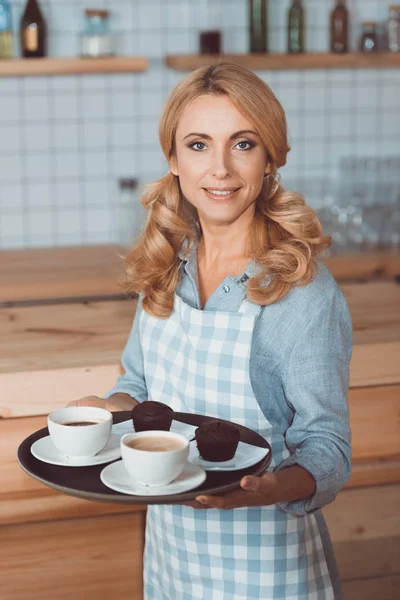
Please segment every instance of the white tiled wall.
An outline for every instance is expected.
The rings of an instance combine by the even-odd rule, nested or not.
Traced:
[[[158,116],[169,91],[184,75],[162,66],[165,53],[194,53],[198,47],[198,32],[204,22],[205,0],[98,0],[92,3],[81,0],[42,0],[41,5],[47,18],[49,33],[49,54],[53,56],[75,56],[79,50],[78,40],[84,7],[110,7],[118,54],[143,54],[151,59],[149,72],[141,74],[0,78],[0,248],[78,244],[107,243],[118,239],[120,207],[119,177],[137,177],[142,185],[166,173],[166,163],[158,146]],[[287,112],[292,146],[288,164],[282,170],[283,183],[306,192],[311,204],[320,202],[322,194],[333,194],[341,177],[339,159],[360,156],[389,156],[400,152],[399,70],[336,71],[258,72],[259,76],[271,85]],[[248,47],[247,20],[247,0],[221,0],[224,52],[246,52]],[[307,13],[307,48],[312,51],[325,51],[328,47],[328,16],[334,0],[304,0]],[[352,46],[356,47],[362,20],[373,19],[382,22],[386,19],[389,0],[349,0],[352,17]],[[289,0],[269,0],[270,50],[284,52],[286,43],[285,22]],[[17,29],[23,1],[13,3],[14,21]]]

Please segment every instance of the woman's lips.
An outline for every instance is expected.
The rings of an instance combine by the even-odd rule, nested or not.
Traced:
[[[223,200],[227,200],[231,198],[238,192],[240,188],[229,188],[218,190],[216,189],[204,188],[204,190],[208,196],[212,198],[212,199]]]

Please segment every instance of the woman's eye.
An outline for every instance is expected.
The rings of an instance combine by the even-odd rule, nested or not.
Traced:
[[[254,147],[254,144],[250,142],[246,141],[241,141],[236,144],[236,147],[243,151],[249,150]],[[206,147],[206,145],[202,142],[193,142],[188,146],[192,149],[196,151],[203,151]]]
[[[245,141],[242,141],[237,144],[240,150],[248,150],[252,148],[253,146],[254,145],[249,142]]]
[[[201,142],[195,142],[189,146],[196,151],[200,151],[204,149],[205,148],[205,144]]]

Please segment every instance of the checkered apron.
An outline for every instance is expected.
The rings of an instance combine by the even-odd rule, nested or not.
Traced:
[[[241,508],[231,510],[197,509],[180,505],[148,506],[144,563],[145,600],[333,600],[334,596],[317,524],[313,515],[294,517],[274,506]],[[282,436],[275,433],[262,412],[253,393],[249,375],[249,362],[254,322],[261,307],[244,300],[238,313],[203,311],[191,308],[176,295],[173,312],[168,319],[159,319],[142,311],[140,326],[140,336],[149,398],[166,403],[177,411],[203,414],[232,421],[255,430],[271,443],[273,454],[271,469],[289,455]]]

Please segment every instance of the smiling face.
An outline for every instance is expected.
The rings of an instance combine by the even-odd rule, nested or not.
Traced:
[[[263,185],[265,174],[270,172],[266,150],[252,123],[240,113],[228,96],[202,95],[190,103],[183,112],[178,123],[175,140],[175,154],[170,161],[170,167],[173,174],[179,177],[180,185],[183,195],[197,209],[201,225],[224,226],[236,223],[244,226],[250,223],[254,214],[255,203]]]

